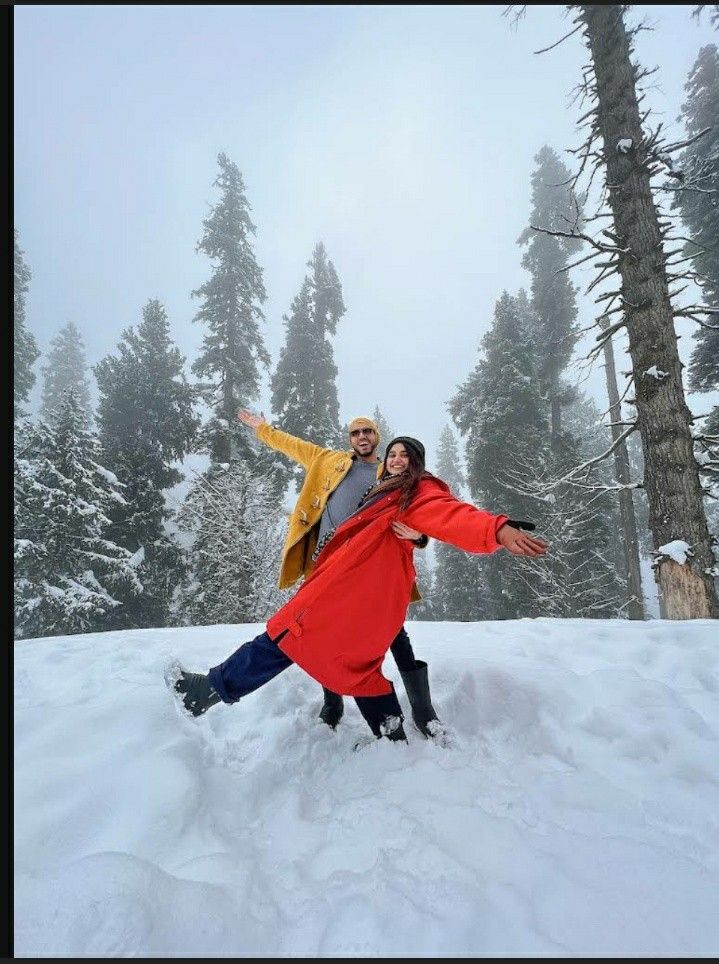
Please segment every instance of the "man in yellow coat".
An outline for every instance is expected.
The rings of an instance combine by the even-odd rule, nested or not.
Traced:
[[[237,415],[238,420],[254,430],[259,440],[303,466],[305,477],[295,506],[290,516],[288,532],[283,549],[278,584],[280,588],[287,588],[309,574],[314,564],[313,556],[319,544],[328,539],[336,528],[355,511],[363,495],[381,474],[383,466],[376,451],[380,441],[379,428],[373,420],[365,417],[354,418],[348,426],[350,450],[328,449],[275,428],[261,415],[242,410]],[[403,627],[391,645],[391,649],[406,688],[415,725],[426,736],[441,735],[442,729],[431,703],[426,663],[415,658],[408,635]],[[344,710],[343,697],[324,688],[324,702],[319,717],[334,729]],[[398,538],[411,539],[420,547],[426,546],[428,538],[400,523],[393,523]],[[421,598],[415,584],[411,601]]]

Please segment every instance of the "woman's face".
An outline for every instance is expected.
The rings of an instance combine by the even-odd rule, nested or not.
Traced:
[[[402,473],[408,468],[409,462],[409,456],[406,449],[402,443],[396,443],[391,448],[387,456],[387,470],[390,475],[397,475]]]

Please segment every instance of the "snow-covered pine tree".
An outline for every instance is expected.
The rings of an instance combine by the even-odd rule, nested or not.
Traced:
[[[562,378],[577,340],[577,323],[576,290],[565,269],[580,245],[577,240],[534,231],[529,225],[519,237],[518,243],[527,247],[521,265],[532,274],[531,301],[537,323],[537,335],[535,343],[536,368],[540,391],[547,398],[551,413],[551,434],[554,445],[562,432],[561,407],[573,401],[573,392]],[[576,206],[568,184],[570,173],[553,149],[545,145],[535,157],[536,167],[531,177],[532,201],[530,224],[550,230],[566,230],[577,218]]]
[[[540,474],[549,459],[547,406],[543,402],[535,369],[534,336],[536,321],[525,291],[521,290],[515,298],[504,292],[496,304],[493,326],[482,338],[483,355],[449,403],[450,412],[465,441],[465,458],[468,484],[474,503],[496,513],[505,513],[514,518],[534,521],[541,532],[543,524],[538,501],[518,492],[509,480],[518,461],[531,466]],[[541,566],[533,560],[523,560],[498,553],[485,560],[490,610],[485,613],[486,618],[509,618],[543,615],[541,584],[544,578]]]
[[[686,243],[684,254],[692,259],[696,280],[701,287],[703,303],[719,311],[719,175],[719,51],[714,43],[701,48],[685,86],[688,95],[681,112],[688,139],[696,138],[680,155],[678,166],[682,169],[683,179],[676,189],[673,201],[687,227],[691,240]],[[719,314],[710,317],[709,324],[699,324],[693,335],[696,341],[689,364],[689,389],[695,392],[709,392],[719,388]],[[701,439],[697,456],[707,481],[715,496],[719,497],[719,405],[715,405],[702,422]],[[708,522],[715,537],[719,537],[717,522],[719,518],[715,499],[708,499],[706,505]]]
[[[59,411],[67,391],[72,390],[80,410],[89,425],[92,415],[88,369],[83,341],[80,332],[71,320],[59,332],[50,345],[46,363],[41,370],[44,379],[40,415],[43,420],[53,423]]]
[[[483,566],[487,561],[485,557],[468,553],[436,540],[433,545],[435,559],[433,597],[435,618],[450,621],[473,621],[485,618],[487,610],[487,589]],[[436,475],[448,484],[453,494],[460,498],[464,497],[464,478],[457,440],[449,425],[445,425],[440,436],[437,453]]]
[[[243,460],[234,460],[231,464],[215,463],[194,482],[177,517],[178,527],[192,538],[190,579],[183,589],[179,609],[182,622],[188,625],[253,622],[263,621],[288,598],[289,592],[277,589],[277,576],[287,521],[284,511],[274,495],[272,476],[259,476],[255,467]]]
[[[88,429],[81,409],[71,390],[67,392],[53,425],[42,422],[25,426],[20,437],[15,465],[15,631],[18,638],[71,634],[106,630],[120,601],[143,591],[135,569],[137,560],[110,537],[112,507],[125,501],[115,474],[106,468],[97,437]]]
[[[613,481],[608,463],[597,466],[595,479],[585,486],[575,479],[556,488],[545,525],[552,534],[552,548],[547,559],[548,571],[554,580],[560,611],[555,615],[584,618],[615,618],[626,614],[627,597],[626,584],[620,577],[622,569],[617,566],[617,536],[620,531],[617,507],[612,490]],[[600,415],[591,399],[579,395],[566,413],[565,428],[554,447],[551,460],[551,471],[555,479],[576,466],[601,454],[612,444],[609,432],[601,424]]]
[[[99,389],[97,420],[100,439],[105,451],[113,453],[113,467],[123,486],[125,501],[114,506],[112,516],[114,541],[142,557],[138,573],[145,587],[144,594],[127,599],[117,613],[116,628],[137,628],[171,625],[171,604],[173,595],[186,573],[184,553],[174,537],[165,530],[171,515],[165,503],[165,493],[184,478],[174,463],[181,460],[192,450],[199,423],[194,411],[195,392],[184,375],[185,359],[172,341],[166,311],[158,299],[150,299],[143,308],[140,325],[124,330],[115,355],[108,355],[94,369]]]
[[[587,115],[590,134],[582,149],[583,162],[598,160],[604,169],[607,197],[614,224],[605,230],[614,267],[621,280],[613,299],[621,299],[615,310],[622,312],[618,324],[626,327],[634,377],[637,428],[641,433],[645,464],[644,483],[648,498],[657,576],[667,617],[675,619],[717,617],[719,602],[712,577],[714,563],[692,433],[692,417],[686,403],[673,319],[688,310],[673,310],[669,286],[676,274],[669,267],[672,255],[664,249],[670,225],[662,220],[652,189],[651,175],[667,166],[672,146],[659,141],[659,132],[647,133],[639,104],[637,82],[646,75],[632,59],[632,45],[639,28],[627,29],[624,19],[626,5],[570,5],[590,53],[591,64],[584,74],[583,91],[594,107]],[[679,538],[691,547],[691,554],[682,565],[662,548]],[[607,245],[599,249],[604,257]]]
[[[379,428],[380,436],[380,441],[377,453],[381,459],[382,458],[388,444],[395,436],[395,434],[378,406],[375,406],[374,410],[371,416]]]
[[[256,229],[250,218],[250,210],[241,173],[235,164],[223,152],[218,155],[220,173],[213,184],[221,189],[221,198],[203,222],[204,232],[196,248],[213,261],[212,277],[191,294],[202,299],[202,305],[193,320],[206,325],[208,332],[204,337],[200,355],[192,364],[192,372],[202,379],[197,388],[213,413],[201,433],[202,446],[214,462],[229,462],[232,457],[249,458],[248,434],[235,418],[238,409],[247,407],[258,395],[260,384],[259,365],[269,367],[270,360],[259,325],[265,319],[260,306],[266,299],[262,270],[257,263],[251,241]]]
[[[428,561],[426,550],[416,549],[413,554],[416,573],[416,580],[422,599],[411,604],[408,610],[408,619],[420,621],[433,621],[439,618],[436,607],[436,597],[433,574]]]
[[[273,410],[282,429],[328,448],[347,445],[346,437],[342,438],[336,382],[337,371],[330,339],[336,332],[338,323],[345,312],[341,285],[332,262],[328,260],[324,246],[320,241],[314,248],[311,260],[307,264],[311,271],[303,280],[300,290],[292,302],[289,316],[283,315],[286,331],[286,339],[271,381]],[[301,470],[294,468],[294,472],[300,477]]]
[[[31,391],[35,382],[35,375],[32,370],[35,362],[40,354],[35,337],[28,329],[26,323],[26,298],[32,273],[24,260],[23,253],[19,246],[18,231],[14,228],[14,418],[16,422],[27,414],[25,407],[28,402]]]

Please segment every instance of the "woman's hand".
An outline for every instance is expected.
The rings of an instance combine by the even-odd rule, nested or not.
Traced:
[[[240,410],[236,415],[236,419],[255,430],[260,424],[266,424],[266,420],[263,413],[258,415],[246,410]]]
[[[422,533],[409,527],[403,523],[395,520],[390,524],[398,538],[414,541],[421,537]]]
[[[496,536],[498,542],[514,555],[525,556],[539,556],[545,554],[548,544],[542,540],[534,537],[505,523],[499,530]]]

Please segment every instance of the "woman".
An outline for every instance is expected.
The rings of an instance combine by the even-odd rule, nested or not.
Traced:
[[[297,592],[267,623],[267,631],[244,645],[207,675],[182,672],[175,686],[188,710],[198,716],[220,700],[231,704],[264,684],[294,662],[329,690],[352,696],[376,737],[386,736],[392,740],[407,740],[402,725],[403,715],[392,684],[380,670],[388,647],[402,627],[415,578],[412,542],[395,536],[410,528],[473,553],[491,553],[504,546],[514,555],[529,557],[543,555],[548,545],[513,526],[507,515],[493,515],[454,498],[446,484],[424,469],[424,445],[414,438],[401,436],[387,445],[384,474],[364,497],[357,511],[338,527],[330,541],[320,551],[314,570]]]

